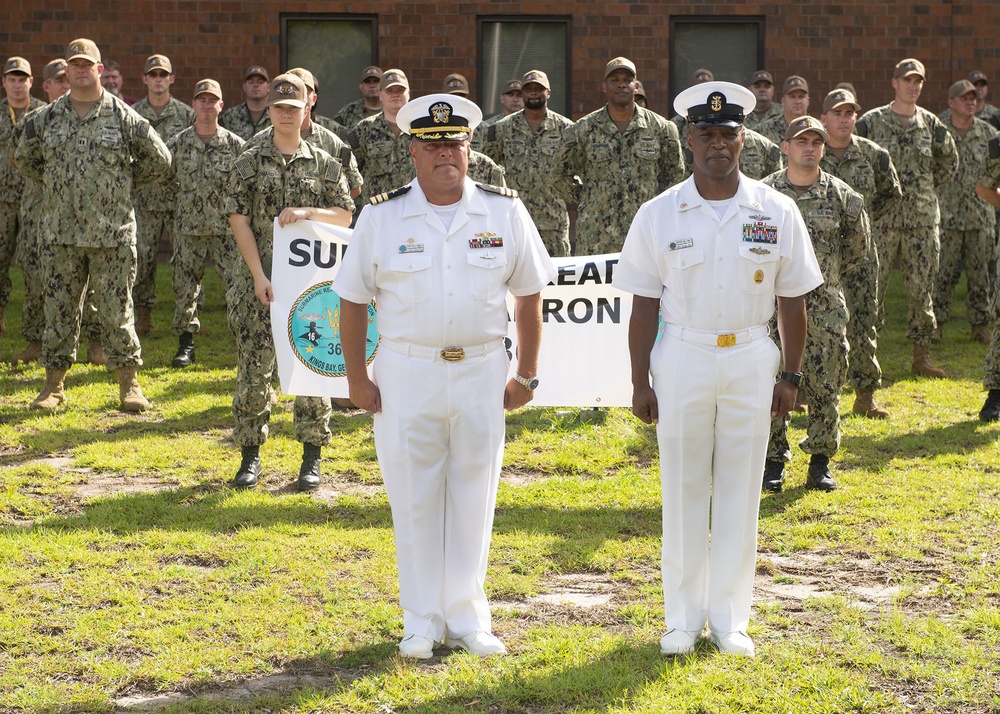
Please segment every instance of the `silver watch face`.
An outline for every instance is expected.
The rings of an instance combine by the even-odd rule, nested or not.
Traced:
[[[533,391],[538,387],[539,381],[536,377],[531,379],[527,380],[527,387],[529,391]]]

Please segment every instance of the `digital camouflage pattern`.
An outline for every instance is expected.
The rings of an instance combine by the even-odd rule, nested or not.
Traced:
[[[575,252],[578,256],[620,252],[632,220],[641,205],[683,178],[685,168],[676,125],[651,111],[636,105],[634,114],[624,133],[619,132],[605,106],[564,129],[562,146],[556,159],[553,181],[564,201],[573,202],[576,196],[575,180],[580,179]]]
[[[349,142],[364,180],[360,201],[363,206],[373,197],[405,185],[415,178],[416,173],[409,151],[410,136],[401,132],[396,136],[381,113],[358,122],[350,133]]]
[[[135,276],[136,223],[132,202],[133,190],[164,175],[170,168],[170,152],[148,123],[122,101],[105,92],[84,119],[80,120],[66,95],[28,116],[16,152],[17,167],[29,178],[42,182],[41,244],[47,246],[43,259],[45,284],[51,287],[45,298],[46,323],[41,366],[67,370],[74,361],[80,326],[80,306],[89,280],[100,325],[100,335],[110,368],[141,365],[141,350],[133,326],[131,289]]]
[[[196,133],[194,127],[189,127],[166,143],[174,157],[167,181],[175,198],[172,284],[175,295],[173,334],[195,333],[199,331],[198,300],[201,291],[207,257],[211,259],[228,290],[232,265],[238,254],[226,210],[230,177],[236,158],[243,152],[244,140],[221,126],[207,145]]]
[[[753,129],[774,143],[780,146],[788,128],[789,122],[785,120],[783,108],[778,104],[780,111],[772,116],[768,119],[761,122]]]
[[[13,286],[9,274],[16,253],[19,239],[21,203],[25,185],[24,176],[11,164],[16,147],[17,134],[10,106],[6,98],[0,101],[0,306],[7,306]],[[19,125],[30,112],[46,104],[32,96],[25,114],[20,119]]]
[[[223,111],[219,118],[219,124],[230,131],[234,133],[245,141],[249,141],[255,134],[271,126],[269,113],[265,110],[257,123],[254,123],[247,104],[245,102],[237,106]]]
[[[329,130],[315,123],[311,123],[309,132],[301,138],[314,146],[323,150],[342,166],[348,185],[350,189],[359,189],[364,185],[364,180],[358,166],[357,161],[350,146],[338,136]],[[245,148],[271,143],[274,131],[273,126],[260,132],[247,142]]]
[[[889,152],[900,180],[902,198],[891,205],[880,218],[879,230],[875,235],[880,261],[878,312],[880,329],[884,321],[884,299],[896,254],[900,255],[908,306],[906,338],[918,346],[929,347],[936,324],[933,307],[933,294],[940,253],[939,221],[940,213],[935,187],[951,178],[958,165],[958,152],[951,135],[937,117],[919,106],[905,128],[894,115],[890,104],[868,111],[857,121],[855,132],[861,136],[872,140]]]
[[[570,254],[569,219],[565,201],[555,188],[553,174],[566,129],[574,124],[571,120],[548,109],[546,115],[536,132],[532,130],[521,111],[504,118],[483,132],[481,126],[475,134],[485,136],[484,152],[505,168],[508,186],[517,190],[540,234],[550,256],[566,256]]]
[[[334,119],[313,113],[310,122],[313,125],[317,125],[337,136],[342,142],[346,143],[349,135],[349,129]]]
[[[744,126],[759,132],[761,125],[774,117],[783,115],[783,108],[780,103],[772,102],[767,109],[759,113],[755,111],[745,117]]]
[[[994,323],[991,342],[984,363],[984,389],[1000,389],[1000,288],[996,281],[1000,280],[1000,273],[995,267],[991,274],[994,281],[991,298],[991,307]],[[986,157],[982,165],[982,170],[979,183],[987,189],[996,190],[1000,187],[1000,132],[990,140]],[[1000,259],[1000,255],[994,254],[994,261]]]
[[[507,186],[504,167],[499,165],[488,156],[477,151],[470,150],[469,157],[468,169],[467,173],[469,178],[479,183],[503,187]]]
[[[882,317],[877,316],[875,322],[857,319],[857,314],[877,304],[877,278],[873,281],[869,274],[873,265],[877,274],[879,262],[877,240],[880,230],[880,219],[896,200],[901,199],[901,189],[898,176],[887,151],[868,139],[853,136],[843,156],[837,158],[828,145],[819,165],[823,171],[839,178],[864,197],[866,210],[869,215],[873,237],[869,259],[858,268],[845,270],[842,275],[844,291],[850,315],[847,330],[850,352],[848,382],[856,391],[874,391],[881,386],[882,371],[876,355],[877,345],[877,326],[882,324]]]
[[[472,136],[471,147],[474,150],[482,153],[486,153],[484,150],[487,132],[489,128],[506,116],[501,112],[483,120],[476,129]]]
[[[821,171],[818,181],[800,196],[791,186],[784,170],[766,178],[763,182],[795,200],[807,227],[824,280],[823,284],[805,295],[808,329],[802,364],[803,379],[800,387],[809,406],[807,436],[800,446],[805,453],[833,456],[840,447],[839,398],[848,373],[847,306],[841,278],[846,270],[856,270],[867,262],[871,249],[871,233],[863,197],[841,180]],[[781,420],[772,420],[771,438],[768,449],[768,459],[788,461],[791,456],[787,438],[788,416]],[[865,314],[855,316],[869,324],[874,324],[875,313],[872,305]],[[872,268],[868,274],[873,284],[877,273]]]
[[[168,143],[172,138],[193,125],[195,118],[194,109],[172,96],[158,116],[146,97],[136,102],[132,107],[139,115],[146,119],[164,142]],[[166,180],[159,180],[142,187],[137,194],[137,208],[143,211],[173,212],[173,196],[170,191]]]
[[[248,217],[265,275],[271,275],[273,252],[273,220],[285,207],[339,207],[351,212],[353,206],[341,164],[325,152],[303,140],[287,163],[272,143],[260,144],[243,151],[230,174],[228,212]],[[269,307],[263,305],[255,295],[252,275],[244,260],[235,260],[227,299],[230,327],[236,340],[237,382],[232,407],[236,422],[233,438],[240,447],[260,445],[267,439],[272,379],[277,375]],[[294,415],[297,439],[305,443],[324,445],[331,439],[328,424],[331,409],[329,398],[296,397]]]
[[[369,117],[381,113],[381,108],[375,112],[369,112],[366,108],[362,97],[341,108],[334,118],[338,123],[347,128],[349,132],[354,129],[358,122]]]
[[[989,142],[996,132],[988,123],[975,118],[965,137],[961,137],[949,120],[945,124],[959,151],[959,168],[951,179],[936,187],[942,218],[940,235],[941,251],[933,301],[936,319],[939,325],[949,320],[951,300],[962,270],[966,272],[968,285],[966,318],[971,325],[987,325],[990,320],[990,271],[992,266],[996,229],[995,209],[975,193],[975,186],[980,182]]]

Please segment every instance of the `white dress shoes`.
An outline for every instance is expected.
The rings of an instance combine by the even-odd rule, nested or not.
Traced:
[[[435,643],[432,639],[413,634],[405,635],[398,645],[399,652],[402,657],[410,659],[427,659],[433,657],[433,648]]]
[[[679,655],[688,654],[694,651],[697,640],[701,633],[697,631],[685,631],[677,629],[671,629],[660,639],[660,650],[662,654],[669,655]]]
[[[503,643],[496,637],[490,633],[483,631],[477,631],[460,638],[446,638],[444,642],[445,646],[468,651],[481,657],[506,654],[506,649]]]
[[[713,633],[711,637],[712,641],[716,644],[720,652],[750,657],[754,657],[755,653],[754,645],[751,639],[744,633],[740,631],[719,634]]]

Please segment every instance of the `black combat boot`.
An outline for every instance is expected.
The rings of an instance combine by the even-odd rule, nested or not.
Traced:
[[[242,460],[241,465],[235,476],[233,484],[236,488],[245,489],[251,489],[256,487],[260,478],[262,477],[262,468],[259,455],[260,446],[246,446],[242,448]]]
[[[812,454],[807,475],[807,487],[819,490],[831,491],[836,489],[836,485],[829,468],[829,457],[817,454]]]
[[[319,486],[321,481],[321,446],[303,443],[303,456],[297,483],[298,491],[304,491],[313,490]]]
[[[779,460],[767,459],[765,462],[762,484],[762,490],[774,492],[781,492],[784,480],[783,472],[784,468],[784,462]]]
[[[195,360],[195,346],[192,333],[184,332],[179,337],[179,345],[178,350],[172,361],[172,367],[179,368],[186,367],[192,364]]]
[[[984,422],[990,422],[1000,420],[1000,389],[989,389],[986,401],[979,414],[979,419]]]

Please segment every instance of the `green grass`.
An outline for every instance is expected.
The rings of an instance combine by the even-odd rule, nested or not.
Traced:
[[[660,496],[654,431],[621,409],[609,409],[602,420],[580,422],[575,410],[527,409],[509,416],[505,482],[501,485],[487,588],[493,601],[495,630],[506,642],[511,655],[482,661],[464,653],[446,654],[423,664],[400,661],[395,646],[401,632],[391,520],[375,460],[370,417],[338,411],[334,417],[335,445],[325,450],[323,491],[303,496],[289,489],[300,459],[286,396],[271,420],[271,438],[262,450],[266,479],[257,493],[236,492],[227,487],[240,458],[229,438],[235,363],[218,279],[210,272],[205,322],[211,334],[198,337],[197,363],[186,371],[172,370],[170,267],[161,265],[155,337],[145,339],[140,383],[154,406],[138,418],[119,413],[115,380],[106,370],[77,364],[67,376],[68,405],[49,415],[27,409],[43,380],[39,367],[0,370],[0,712],[124,712],[127,698],[165,696],[147,709],[166,712],[425,713],[744,712],[1000,712],[1000,477],[999,426],[979,423],[983,346],[969,341],[962,315],[963,282],[944,344],[932,351],[951,378],[925,381],[909,375],[910,347],[902,337],[905,309],[898,272],[890,289],[888,328],[879,348],[887,385],[877,396],[893,413],[885,423],[847,416],[854,395],[845,389],[842,449],[832,464],[840,489],[828,495],[803,489],[807,460],[796,448],[784,493],[763,496],[756,604],[750,632],[759,653],[753,661],[720,655],[706,642],[692,656],[670,659],[658,654],[663,615],[659,573]],[[610,598],[589,608],[537,599],[584,575]],[[7,308],[8,334],[0,339],[0,359],[20,350],[19,303]],[[805,416],[792,421],[793,444],[804,436]]]

